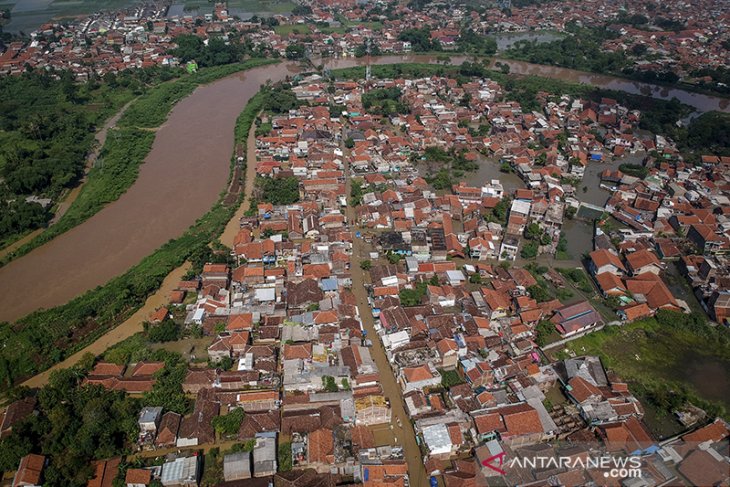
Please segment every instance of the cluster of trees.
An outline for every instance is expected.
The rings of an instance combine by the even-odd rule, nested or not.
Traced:
[[[462,52],[491,56],[497,52],[497,43],[494,38],[482,35],[469,28],[464,28],[460,33],[459,39],[457,41],[458,50]]]
[[[323,387],[326,392],[338,392],[339,388],[334,377],[330,376],[324,376],[323,375],[322,380]]]
[[[556,65],[574,69],[599,72],[610,72],[619,73],[630,63],[624,52],[610,52],[603,49],[602,44],[605,40],[615,38],[617,34],[606,29],[597,29],[583,28],[573,25],[567,30],[572,34],[559,40],[544,43],[523,40],[518,42],[506,53],[509,57],[539,64]]]
[[[241,60],[243,56],[250,53],[244,44],[230,42],[226,43],[223,39],[215,37],[211,37],[206,45],[200,37],[192,34],[186,34],[175,37],[174,41],[178,47],[172,50],[172,54],[177,57],[183,62],[194,61],[201,67],[205,67],[223,65],[237,62]]]
[[[38,74],[28,73],[21,76],[11,76],[0,78],[0,186],[0,198],[4,210],[0,219],[0,240],[14,234],[40,227],[47,222],[50,216],[39,204],[25,202],[25,196],[34,195],[55,198],[66,188],[74,185],[83,174],[86,153],[90,150],[97,116],[89,112],[86,106],[100,98],[100,93],[92,91],[92,86],[81,88],[76,85],[70,72],[63,72],[60,80],[54,79],[50,73]]]
[[[440,43],[436,40],[431,41],[431,31],[427,26],[422,28],[412,28],[402,31],[399,35],[398,40],[406,42],[410,42],[412,50],[416,52],[438,51],[441,50]]]
[[[285,53],[287,59],[293,60],[297,60],[305,58],[306,53],[306,48],[303,44],[299,44],[295,43],[296,44],[291,44],[287,46]]]
[[[285,113],[300,106],[300,104],[291,88],[291,86],[287,84],[279,84],[275,86],[267,86],[261,89],[261,95],[263,98],[263,109],[276,114]]]
[[[286,205],[295,203],[300,200],[299,181],[294,175],[289,177],[279,178],[257,177],[256,184],[258,194],[261,201],[266,201],[276,205]]]
[[[362,95],[363,108],[369,112],[385,116],[410,113],[409,105],[402,100],[402,93],[400,89],[396,87],[388,88],[378,89],[367,92]]]
[[[179,339],[181,335],[181,327],[172,319],[168,318],[156,325],[152,325],[148,323],[144,323],[144,329],[150,342],[157,343],[175,341]]]
[[[429,281],[417,283],[414,288],[410,289],[406,288],[402,289],[399,293],[399,298],[402,306],[407,307],[417,306],[421,304],[424,298],[427,294],[427,289],[428,285],[438,286],[439,284],[438,276],[434,275]]]
[[[712,111],[703,114],[692,121],[688,127],[686,145],[690,149],[696,151],[702,151],[702,154],[711,153],[726,156],[730,156],[730,114],[721,112]]]
[[[236,435],[238,432],[245,416],[244,409],[240,408],[235,408],[224,415],[217,416],[212,420],[212,424],[216,431],[221,436],[229,436]]]
[[[45,454],[50,461],[44,471],[45,485],[84,486],[93,474],[91,464],[93,460],[112,457],[124,453],[130,442],[136,439],[138,428],[136,423],[141,403],[121,391],[108,391],[100,386],[80,386],[83,377],[94,361],[85,357],[82,365],[52,373],[48,384],[37,395],[37,415],[32,415],[14,426],[11,435],[0,441],[0,471],[11,471],[17,468],[20,458],[29,453]]]
[[[619,170],[624,173],[638,178],[643,179],[648,175],[648,169],[641,165],[625,163],[619,166]]]

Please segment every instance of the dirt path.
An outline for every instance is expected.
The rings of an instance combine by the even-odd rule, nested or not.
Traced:
[[[256,150],[255,139],[256,125],[252,123],[248,136],[247,143],[246,170],[244,178],[244,196],[243,201],[231,220],[228,223],[220,238],[220,243],[232,248],[234,239],[240,229],[239,222],[244,213],[249,209],[252,199],[256,176]]]
[[[25,381],[22,385],[33,388],[45,386],[52,371],[70,367],[76,364],[84,354],[91,353],[97,356],[101,354],[110,347],[143,330],[143,322],[148,319],[149,315],[158,308],[168,303],[170,294],[175,288],[190,267],[190,263],[186,263],[171,272],[163,281],[160,287],[155,293],[148,297],[144,305],[127,320],[105,334],[88,346],[47,370]]]
[[[416,440],[416,434],[410,419],[406,412],[401,388],[396,379],[381,342],[374,327],[374,321],[365,286],[366,280],[365,272],[359,266],[360,260],[366,259],[370,250],[362,239],[356,237],[353,241],[353,249],[351,259],[352,290],[355,295],[360,317],[368,336],[373,344],[369,351],[378,368],[380,383],[383,389],[384,396],[390,401],[392,411],[391,426],[393,435],[392,444],[402,446],[408,467],[410,485],[415,487],[428,486],[428,481],[421,452]],[[355,232],[355,211],[353,205],[348,205],[346,211],[347,218],[352,226],[351,230]],[[346,194],[349,198],[351,187],[351,179],[349,163],[345,162]],[[397,425],[399,419],[401,426]]]
[[[87,179],[89,172],[94,166],[99,156],[107,138],[108,131],[116,126],[116,124],[127,109],[136,99],[135,98],[124,105],[119,111],[106,121],[102,128],[96,133],[95,138],[96,142],[94,148],[87,158],[84,175],[80,182],[69,192],[66,195],[60,202],[52,220],[50,221],[49,226],[53,225],[58,222],[78,197]]]

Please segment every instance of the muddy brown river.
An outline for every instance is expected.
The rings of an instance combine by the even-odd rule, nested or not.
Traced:
[[[37,309],[56,306],[121,274],[168,240],[179,236],[212,206],[226,186],[233,143],[233,128],[237,117],[247,102],[267,80],[277,81],[297,72],[297,67],[289,62],[249,70],[202,87],[176,105],[165,124],[158,131],[152,150],[141,167],[138,179],[124,195],[82,224],[0,269],[0,321],[13,321]],[[513,73],[541,75],[661,98],[676,97],[700,111],[715,110],[730,111],[730,100],[606,76],[507,60]],[[419,55],[385,56],[372,61],[379,64],[440,62],[436,57]],[[327,67],[333,69],[365,64],[365,59],[326,60]],[[452,55],[450,64],[461,64],[467,57]]]
[[[158,131],[151,151],[141,167],[138,178],[125,194],[85,222],[0,269],[0,321],[15,320],[39,308],[49,308],[66,302],[83,292],[105,283],[137,263],[167,241],[179,236],[212,206],[226,186],[230,167],[235,121],[247,102],[268,79],[276,81],[296,72],[296,66],[289,64],[276,64],[249,70],[202,87],[176,105],[165,124]]]

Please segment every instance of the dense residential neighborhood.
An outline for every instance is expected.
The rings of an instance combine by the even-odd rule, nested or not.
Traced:
[[[495,53],[491,46],[469,51],[490,33],[548,31],[564,37],[598,27],[622,33],[599,44],[608,53],[631,51],[636,71],[676,71],[684,83],[707,89],[727,66],[727,11],[713,2],[668,2],[644,29],[655,3],[621,5],[591,0],[579,3],[509,2],[476,8],[455,4],[313,0],[298,5],[291,13],[241,19],[224,3],[211,4],[212,12],[172,14],[173,5],[149,4],[46,23],[28,36],[2,45],[0,74],[14,76],[71,71],[75,83],[105,82],[129,69],[185,67],[189,73],[259,55],[299,62],[280,83],[267,78],[236,122],[229,186],[212,212],[230,211],[209,239],[189,249],[169,272],[157,273],[159,293],[145,295],[119,327],[93,331],[94,342],[73,341],[75,356],[59,353],[51,372],[28,367],[15,385],[9,379],[0,409],[0,485],[175,486],[474,486],[529,485],[712,486],[730,484],[727,354],[730,347],[730,151],[721,139],[698,149],[678,130],[705,116],[678,109],[678,103],[523,78],[475,57],[451,65],[448,55]],[[441,53],[421,64],[372,62],[379,54]],[[364,65],[331,70],[318,62],[325,58],[364,58]],[[101,301],[87,322],[128,311]],[[136,297],[134,280],[119,293]],[[696,71],[709,70],[701,85]],[[0,371],[11,363],[0,355]]]

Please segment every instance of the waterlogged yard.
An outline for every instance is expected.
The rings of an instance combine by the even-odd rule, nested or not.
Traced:
[[[711,415],[720,415],[727,419],[730,408],[730,335],[726,329],[714,328],[704,323],[700,315],[678,315],[674,313],[660,312],[656,319],[644,320],[620,327],[609,327],[571,342],[564,347],[552,352],[556,358],[564,357],[570,352],[580,355],[599,355],[606,368],[611,370],[630,383],[633,392],[640,397],[647,410],[645,420],[650,428],[661,437],[677,433],[682,427],[672,419],[672,411],[687,401],[706,410]]]

